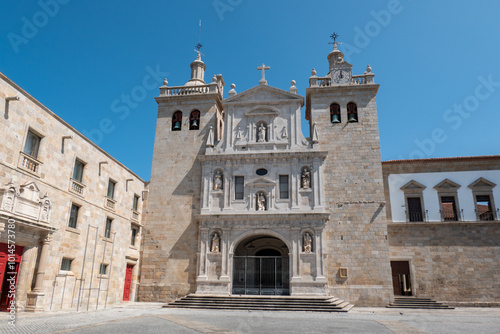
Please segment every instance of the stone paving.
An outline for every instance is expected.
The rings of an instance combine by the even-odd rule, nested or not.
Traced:
[[[431,333],[443,333],[447,334],[475,332],[483,334],[500,333],[500,308],[458,308],[454,310],[418,310],[375,308],[355,308],[346,314],[333,313],[236,311],[169,309],[162,308],[162,303],[125,303],[102,310],[83,312],[65,311],[38,313],[19,313],[16,317],[15,325],[9,325],[9,314],[0,312],[0,333],[38,334],[49,333],[136,333],[146,334],[151,333],[289,333],[394,333],[398,334]]]

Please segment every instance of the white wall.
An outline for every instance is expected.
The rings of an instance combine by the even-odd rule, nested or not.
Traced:
[[[418,182],[427,187],[423,192],[424,202],[424,207],[428,212],[428,217],[429,221],[441,221],[440,208],[438,194],[434,187],[447,178],[461,186],[457,193],[459,209],[463,211],[463,219],[466,221],[476,221],[476,216],[474,202],[472,191],[468,186],[479,178],[482,177],[498,185],[493,188],[493,200],[496,209],[500,207],[500,170],[488,171],[445,172],[425,173],[390,174],[388,179],[392,217],[393,222],[406,222],[404,193],[400,188],[411,180]]]

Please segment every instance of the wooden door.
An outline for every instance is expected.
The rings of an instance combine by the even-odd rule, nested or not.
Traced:
[[[134,266],[134,265],[127,264],[125,279],[124,287],[123,300],[124,301],[129,301],[130,297],[131,284],[132,280],[132,274]]]
[[[411,296],[412,294],[411,290],[410,269],[408,261],[391,261],[391,267],[393,284],[394,294],[396,296]]]
[[[15,298],[14,294],[17,286],[17,282],[23,251],[23,246],[16,246],[9,249],[7,244],[0,243],[0,282],[1,286],[0,299],[0,311],[5,311],[10,305],[11,301]]]

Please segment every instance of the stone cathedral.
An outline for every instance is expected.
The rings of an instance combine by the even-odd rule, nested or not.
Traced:
[[[199,54],[191,64],[191,78],[183,86],[168,86],[166,79],[157,98],[158,112],[152,170],[144,237],[139,301],[170,300],[189,294],[212,295],[257,295],[336,296],[358,305],[387,305],[393,297],[382,170],[377,119],[376,95],[379,87],[369,65],[363,75],[353,75],[352,68],[335,44],[328,56],[328,73],[322,78],[313,69],[305,99],[298,94],[293,80],[288,91],[269,86],[265,77],[265,64],[257,68],[262,71],[262,78],[257,86],[239,93],[231,86],[228,98],[223,99],[224,81],[222,75],[214,75],[208,84],[204,75],[206,67]],[[309,125],[311,138],[305,138],[301,130],[301,110],[304,106]]]

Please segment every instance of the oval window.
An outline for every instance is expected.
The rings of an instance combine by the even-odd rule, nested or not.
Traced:
[[[269,172],[266,169],[262,168],[260,170],[259,168],[256,172],[257,175],[262,176],[266,175]]]

